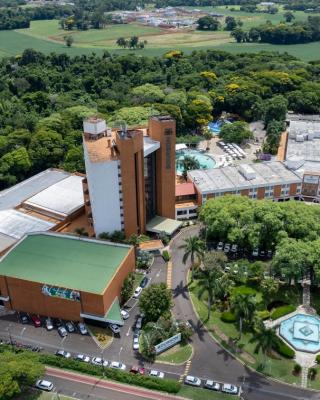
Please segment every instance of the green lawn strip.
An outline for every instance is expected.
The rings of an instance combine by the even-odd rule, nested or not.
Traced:
[[[308,382],[308,387],[313,389],[320,390],[320,365],[313,367],[317,370],[317,374],[314,380],[309,379]]]
[[[157,356],[156,361],[168,362],[171,363],[176,364],[180,364],[184,363],[191,357],[192,353],[192,347],[189,343],[184,345],[177,345],[166,351]]]
[[[178,395],[189,399],[196,400],[228,400],[236,397],[231,395],[230,395],[219,392],[212,391],[207,389],[199,388],[195,388],[188,386],[184,385],[186,386],[182,386],[180,390],[177,394]]]
[[[144,276],[144,274],[135,272],[134,275],[134,281],[133,290],[134,290],[138,287]]]
[[[224,323],[220,318],[220,312],[214,310],[211,314],[209,321],[205,322],[207,328],[221,344],[235,354],[235,350],[230,345],[229,338],[237,340],[239,333],[238,327],[232,323]],[[272,358],[268,357],[266,365],[263,373],[270,376],[288,383],[299,383],[300,381],[299,377],[295,377],[292,373],[294,361],[283,358],[275,354]],[[236,344],[245,352],[242,354],[237,353],[236,356],[244,361],[248,365],[257,370],[264,360],[264,357],[262,353],[254,353],[255,343],[249,343],[253,333],[243,333],[241,340]],[[194,283],[189,287],[192,301],[201,321],[205,321],[207,317],[207,309],[206,304],[199,300],[197,296],[197,288]]]

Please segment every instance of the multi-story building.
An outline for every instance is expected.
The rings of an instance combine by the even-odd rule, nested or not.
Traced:
[[[207,170],[197,170],[188,172],[188,180],[193,183],[197,192],[198,205],[204,204],[209,198],[216,198],[228,194],[247,196],[252,199],[270,199],[276,201],[282,201],[291,199],[300,196],[302,183],[301,177],[289,169],[282,163],[282,162],[275,161],[260,163],[242,164],[236,167],[226,167]]]
[[[175,120],[168,116],[154,116],[149,119],[148,129],[122,130],[111,130],[107,128],[105,121],[97,118],[91,118],[84,121],[83,145],[86,170],[86,178],[83,182],[85,205],[87,215],[96,235],[106,232],[122,230],[128,238],[131,234],[138,234],[146,232],[147,226],[153,219],[161,217],[175,219],[175,143],[176,129]]]

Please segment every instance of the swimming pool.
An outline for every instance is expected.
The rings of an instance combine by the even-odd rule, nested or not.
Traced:
[[[178,150],[176,153],[176,170],[177,174],[181,175],[183,172],[183,166],[182,161],[184,160],[185,156],[189,156],[193,157],[198,161],[200,165],[200,169],[210,169],[215,168],[216,164],[214,158],[197,150],[187,149],[181,149],[183,150]]]
[[[297,350],[307,352],[315,353],[320,351],[320,318],[316,316],[309,315],[303,314],[297,314],[292,317],[285,320],[280,324],[280,335],[293,347]]]

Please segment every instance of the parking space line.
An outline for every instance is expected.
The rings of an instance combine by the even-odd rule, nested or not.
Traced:
[[[167,265],[167,284],[168,288],[172,289],[172,261],[169,261]]]

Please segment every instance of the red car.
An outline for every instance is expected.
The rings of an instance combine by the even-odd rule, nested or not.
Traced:
[[[132,366],[130,370],[131,373],[137,374],[144,375],[146,371],[145,368],[137,366]]]
[[[40,318],[36,315],[31,315],[31,319],[35,327],[41,327],[41,322]]]

